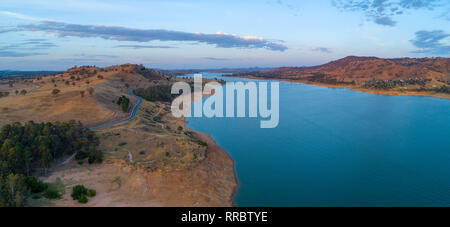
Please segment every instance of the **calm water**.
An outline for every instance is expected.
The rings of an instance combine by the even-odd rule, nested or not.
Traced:
[[[278,127],[273,129],[259,129],[259,119],[217,118],[189,118],[188,127],[210,134],[231,156],[234,161],[240,186],[234,199],[238,206],[431,206],[450,206],[450,100],[424,97],[390,96],[369,94],[343,89],[327,88],[280,81],[280,122]],[[226,80],[248,80],[224,78]]]

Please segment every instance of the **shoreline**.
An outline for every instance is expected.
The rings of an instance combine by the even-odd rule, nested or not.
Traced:
[[[240,185],[237,177],[237,173],[235,165],[235,161],[234,161],[229,153],[223,148],[217,144],[210,134],[205,133],[191,129],[191,128],[187,127],[188,122],[189,121],[185,120],[186,124],[185,123],[185,127],[199,135],[199,136],[202,140],[208,144],[207,153],[207,157],[211,152],[220,153],[230,160],[232,164],[234,179],[235,184],[232,191],[231,196],[230,194],[229,200],[232,205],[232,207],[237,207],[237,205],[234,201],[234,197]]]
[[[223,77],[238,78],[242,78],[259,80],[263,80],[278,81],[298,83],[302,84],[320,86],[318,87],[337,88],[345,88],[353,91],[357,91],[372,94],[382,95],[399,96],[407,96],[424,97],[428,97],[444,99],[450,99],[450,95],[446,95],[441,93],[430,94],[426,92],[418,92],[408,91],[404,92],[388,90],[375,90],[371,89],[361,88],[345,85],[335,85],[319,83],[306,81],[294,80],[290,79],[268,78],[263,78],[251,76],[244,76],[238,77],[232,76],[222,75]]]
[[[227,159],[231,161],[231,166],[233,170],[234,184],[232,192],[229,198],[229,201],[232,205],[232,207],[237,207],[237,205],[234,201],[234,197],[236,194],[239,187],[239,182],[235,165],[235,161],[233,160],[231,156],[225,149],[218,145],[211,135],[203,132],[197,131],[187,126],[189,122],[186,118],[187,117],[183,117],[184,124],[184,128],[185,127],[191,131],[199,135],[200,139],[208,144],[208,147],[206,153],[208,158],[210,153],[216,153],[220,155],[224,155],[226,159]],[[190,107],[188,108],[192,108],[193,103],[200,100],[194,98],[196,97],[193,92],[192,95],[192,102]],[[202,99],[211,95],[206,95],[202,94]],[[217,94],[218,93],[214,93],[213,95]]]

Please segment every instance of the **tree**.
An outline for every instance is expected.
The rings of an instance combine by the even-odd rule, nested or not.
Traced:
[[[0,189],[1,195],[0,202],[0,206],[13,207],[20,207],[25,205],[26,199],[28,195],[27,190],[26,184],[25,184],[23,175],[19,174],[14,174],[12,173],[8,175],[4,179],[0,179]]]
[[[135,95],[139,96],[147,100],[152,102],[156,101],[169,102],[173,101],[177,96],[178,95],[171,94],[171,85],[156,85],[146,88],[140,88],[133,91]]]
[[[118,105],[120,105],[123,111],[124,112],[128,112],[130,100],[125,96],[123,96],[119,98],[117,102]]]
[[[60,93],[60,90],[58,89],[53,89],[52,92],[53,95],[55,96]]]
[[[72,121],[64,123],[35,123],[31,121],[24,125],[17,123],[3,125],[0,129],[0,206],[20,206],[24,205],[29,192],[36,193],[40,193],[45,192],[46,196],[53,198],[57,196],[54,189],[47,190],[48,185],[31,176],[36,167],[40,167],[44,174],[56,158],[71,155],[75,153],[82,153],[85,157],[91,157],[91,162],[101,162],[103,155],[101,151],[96,148],[99,146],[99,141],[94,132],[87,129],[79,122]]]
[[[94,88],[90,87],[88,89],[89,94],[92,96],[94,93]]]
[[[39,180],[35,177],[34,176],[30,176],[25,178],[25,184],[26,184],[28,189],[29,189],[31,193],[39,193],[45,191],[48,187],[48,185]]]

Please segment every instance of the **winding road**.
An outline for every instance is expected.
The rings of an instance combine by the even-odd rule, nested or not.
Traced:
[[[129,95],[138,99],[138,103],[134,106],[130,115],[130,116],[125,119],[115,122],[113,122],[98,126],[90,128],[88,129],[93,130],[97,130],[102,129],[116,125],[129,121],[135,118],[137,114],[137,112],[143,101],[143,98],[140,97],[135,95],[131,89],[128,93]],[[42,88],[43,86],[39,84],[31,82],[29,83],[32,85],[33,85],[38,87],[34,88],[27,93],[30,93]]]
[[[128,92],[129,95],[134,97],[138,99],[138,102],[133,109],[129,117],[125,119],[115,122],[113,122],[98,126],[90,128],[88,129],[93,130],[98,130],[102,129],[116,125],[129,121],[135,118],[137,114],[137,112],[143,101],[143,100],[141,97],[137,96],[133,93],[133,89]]]

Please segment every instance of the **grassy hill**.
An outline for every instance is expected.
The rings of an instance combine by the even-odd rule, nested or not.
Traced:
[[[389,90],[409,92],[424,92],[447,93],[450,85],[450,58],[407,58],[385,59],[374,57],[363,57],[349,56],[326,64],[312,67],[284,67],[266,71],[237,73],[233,76],[247,76],[268,79],[275,79],[290,80],[302,82],[336,86],[342,86],[373,90]]]

